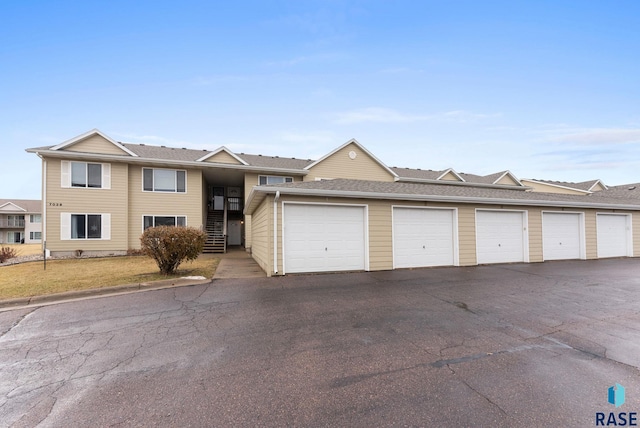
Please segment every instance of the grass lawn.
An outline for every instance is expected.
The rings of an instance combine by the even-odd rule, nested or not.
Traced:
[[[17,256],[26,256],[36,254],[42,254],[43,252],[41,244],[0,244],[0,247],[7,247],[15,249],[17,253]]]
[[[203,276],[211,279],[219,262],[218,258],[211,254],[201,254],[198,259],[192,262],[185,262],[180,265],[176,274],[171,276],[165,276],[161,274],[154,260],[144,256],[132,256],[97,258],[54,260],[48,260],[44,271],[42,261],[23,263],[15,265],[0,267],[0,300],[4,299],[42,295],[110,286],[189,276]]]

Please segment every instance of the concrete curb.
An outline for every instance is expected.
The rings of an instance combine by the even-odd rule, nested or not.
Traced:
[[[131,293],[177,287],[191,286],[195,285],[211,283],[213,279],[208,279],[200,280],[183,278],[170,279],[139,283],[126,284],[115,286],[74,291],[22,298],[0,300],[0,309],[14,309],[27,306],[32,306],[45,305],[59,302],[85,298],[107,296],[117,294]]]

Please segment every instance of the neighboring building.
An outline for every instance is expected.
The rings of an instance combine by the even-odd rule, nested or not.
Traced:
[[[227,246],[244,245],[269,276],[290,273],[360,270],[368,271],[430,266],[464,266],[489,263],[530,262],[559,259],[590,259],[606,257],[629,257],[640,254],[640,236],[634,236],[633,229],[640,230],[640,198],[637,193],[604,186],[596,192],[595,182],[582,195],[535,191],[508,170],[484,176],[456,172],[452,169],[438,171],[389,167],[353,139],[318,160],[312,160],[233,153],[224,146],[212,151],[116,142],[96,129],[57,145],[28,149],[43,159],[44,234],[51,254],[71,253],[80,248],[87,253],[118,254],[139,247],[139,237],[146,227],[163,224],[204,227],[210,235],[207,251],[224,251]]]
[[[0,244],[10,243],[13,244],[17,243],[38,244],[42,242],[42,201],[38,200],[4,199],[0,199]]]

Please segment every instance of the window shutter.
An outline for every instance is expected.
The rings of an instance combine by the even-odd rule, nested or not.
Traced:
[[[101,239],[104,240],[110,240],[111,238],[111,223],[110,214],[102,214],[101,220],[102,222],[102,235]]]
[[[61,187],[64,188],[70,188],[71,186],[70,161],[61,161]]]
[[[71,213],[60,213],[60,240],[71,240]]]
[[[102,165],[102,188],[105,189],[110,189],[111,187],[111,165],[107,163],[103,164]]]

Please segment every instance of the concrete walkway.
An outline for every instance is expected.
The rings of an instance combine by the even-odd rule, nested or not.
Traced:
[[[266,273],[262,270],[258,264],[244,248],[239,247],[239,248],[228,249],[226,254],[215,255],[220,257],[220,261],[212,280],[220,279],[239,278],[261,278],[266,277]]]

